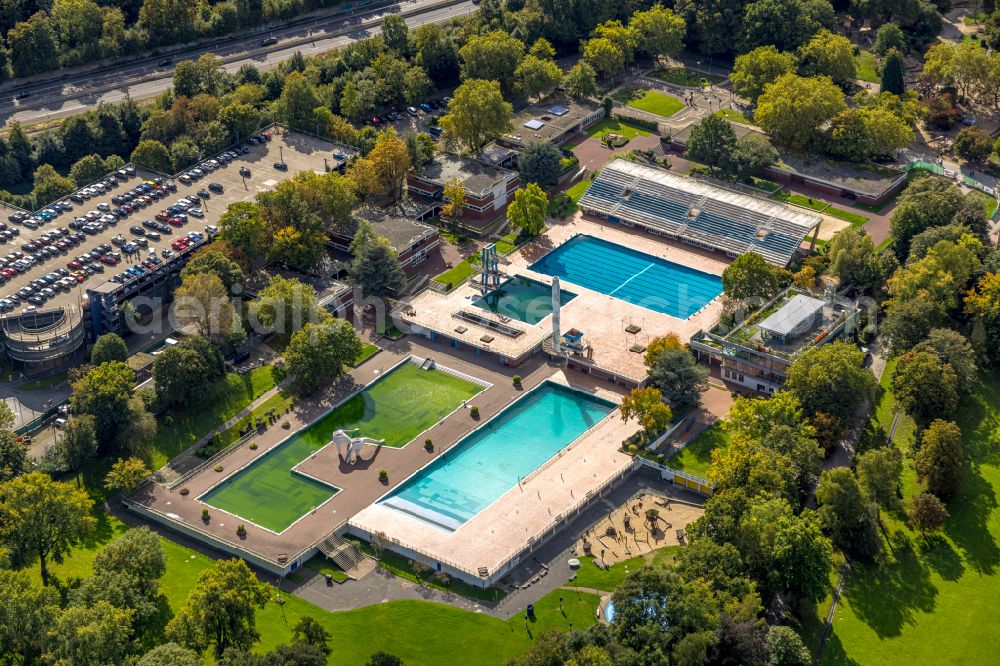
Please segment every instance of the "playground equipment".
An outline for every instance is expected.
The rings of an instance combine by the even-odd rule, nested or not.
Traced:
[[[366,437],[351,437],[349,433],[353,433],[358,431],[357,429],[347,430],[339,429],[332,434],[330,442],[337,448],[338,455],[342,457],[346,463],[351,464],[356,463],[359,459],[361,450],[365,444],[380,444],[384,443],[385,439],[377,440]]]

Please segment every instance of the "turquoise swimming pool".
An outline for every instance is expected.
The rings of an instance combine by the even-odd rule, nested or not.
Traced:
[[[682,319],[692,316],[722,292],[722,285],[720,277],[662,259],[592,236],[580,234],[555,249],[529,267],[536,272],[558,277],[566,281],[633,304]]]
[[[466,437],[433,463],[419,471],[383,500],[382,504],[414,516],[439,528],[454,531],[513,487],[524,477],[542,465],[563,448],[596,424],[616,407],[613,403],[552,382],[545,382]]]
[[[498,288],[490,292],[483,297],[475,299],[472,304],[476,307],[533,325],[552,313],[552,287],[519,275],[515,275],[501,284]],[[560,289],[560,302],[563,306],[577,295]]]

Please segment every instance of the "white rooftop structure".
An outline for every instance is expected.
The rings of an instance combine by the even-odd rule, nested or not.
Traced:
[[[802,294],[798,294],[759,324],[759,329],[764,336],[783,340],[806,331],[814,324],[816,317],[823,309],[825,305],[824,301]]]
[[[581,198],[579,204],[587,212],[627,224],[645,227],[659,234],[736,256],[749,252],[759,253],[772,264],[786,267],[806,237],[812,233],[814,237],[822,218],[780,204],[672,173],[664,169],[616,158],[604,167]]]

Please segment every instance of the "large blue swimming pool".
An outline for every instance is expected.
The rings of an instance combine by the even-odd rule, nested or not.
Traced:
[[[552,382],[545,382],[466,437],[437,460],[412,476],[381,503],[414,516],[439,528],[453,531],[477,514],[607,415],[615,407],[612,403]]]
[[[697,312],[722,292],[721,277],[684,266],[588,235],[580,234],[552,251],[530,266],[534,271],[559,278],[594,291],[658,312],[685,319]]]

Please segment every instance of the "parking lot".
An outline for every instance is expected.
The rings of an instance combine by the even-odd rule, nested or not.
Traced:
[[[70,223],[91,213],[91,217],[111,221],[111,210],[120,207],[111,200],[155,177],[141,170],[125,178],[111,178],[117,185],[79,204],[66,199],[72,210],[62,212],[36,229],[4,219],[8,227],[19,229],[20,235],[0,246],[1,263],[13,263],[13,253],[28,254],[22,247],[50,233],[50,240],[42,243],[55,249],[54,256],[43,257],[24,271],[4,279],[0,287],[0,299],[11,299],[12,305],[5,305],[7,312],[19,313],[28,308],[50,309],[71,303],[83,304],[85,290],[111,279],[120,280],[127,271],[140,274],[195,249],[197,243],[184,250],[177,241],[192,232],[207,237],[207,228],[216,225],[230,203],[252,199],[258,192],[273,189],[276,184],[300,171],[311,170],[322,173],[328,165],[333,168],[332,145],[319,139],[297,134],[284,134],[276,130],[271,132],[272,139],[259,145],[244,144],[248,151],[189,184],[178,179],[161,181],[164,189],[171,183],[176,189],[98,230],[93,226],[89,228],[92,233],[70,228]],[[201,190],[210,195],[189,208],[201,208],[203,216],[177,215],[172,225],[160,220],[157,230],[151,228],[157,215],[183,198],[195,196]],[[86,253],[92,254],[89,260],[70,264]],[[221,185],[221,192],[209,192],[209,184]],[[283,170],[273,165],[282,160],[288,169]],[[75,245],[66,238],[73,235],[81,240]],[[130,246],[123,247],[122,240],[135,246],[133,253]],[[58,235],[51,233],[57,229],[66,230]],[[145,247],[139,247],[140,239],[145,239]],[[149,238],[152,229],[159,237]],[[244,167],[249,175],[240,175]],[[64,248],[55,248],[61,240]]]

